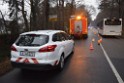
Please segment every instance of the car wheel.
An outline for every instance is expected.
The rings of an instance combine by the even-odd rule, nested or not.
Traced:
[[[88,37],[88,35],[86,34],[82,36],[84,37],[82,38],[87,39]]]
[[[62,71],[64,66],[64,56],[61,56],[60,59],[58,67],[59,72],[60,71]]]

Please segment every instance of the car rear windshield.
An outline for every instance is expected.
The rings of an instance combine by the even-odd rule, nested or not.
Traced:
[[[113,19],[115,20],[107,20],[105,21],[105,25],[121,25],[121,21],[117,19]]]
[[[19,35],[21,36],[17,39],[16,44],[18,46],[40,46],[45,44],[48,43],[48,39],[49,39],[47,35],[40,35],[32,34],[29,34],[25,35]]]

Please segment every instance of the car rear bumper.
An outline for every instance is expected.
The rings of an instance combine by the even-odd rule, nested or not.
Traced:
[[[54,69],[58,66],[53,66],[49,64],[37,64],[23,63],[11,62],[12,66],[18,68],[25,69],[38,70],[49,70]]]

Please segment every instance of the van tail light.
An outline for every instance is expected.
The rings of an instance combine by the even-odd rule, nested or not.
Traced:
[[[56,45],[51,45],[44,47],[40,49],[39,48],[39,52],[52,52],[56,50],[54,49],[58,46]]]
[[[17,51],[17,49],[13,46],[11,46],[11,51]]]

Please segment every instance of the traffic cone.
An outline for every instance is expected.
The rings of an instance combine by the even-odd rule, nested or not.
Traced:
[[[102,42],[102,38],[100,38],[99,42],[100,40],[100,44]]]
[[[98,45],[100,45],[100,40],[98,40]]]
[[[93,37],[92,42],[95,42],[95,39]]]
[[[94,50],[92,42],[91,42],[90,46],[90,50]]]
[[[96,35],[96,32],[93,33]]]
[[[102,44],[102,39],[101,37],[98,41],[98,45],[100,45],[101,42]]]

